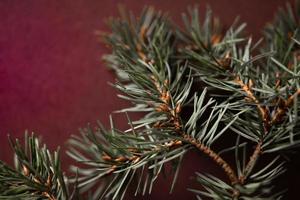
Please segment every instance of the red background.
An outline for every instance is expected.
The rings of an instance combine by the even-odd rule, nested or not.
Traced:
[[[177,23],[188,5],[199,4],[201,12],[205,10],[206,4],[210,5],[216,15],[221,18],[221,22],[228,27],[238,14],[242,21],[248,22],[247,30],[256,40],[260,37],[262,29],[266,22],[271,21],[278,6],[282,6],[287,2],[280,0],[254,0],[250,1],[242,0],[195,1],[191,0],[180,1],[176,0],[152,1],[141,0],[137,1],[95,0],[62,0],[58,1],[48,0],[0,0],[0,7],[0,158],[11,163],[11,153],[7,141],[8,132],[15,137],[22,137],[25,129],[38,133],[52,150],[58,145],[63,146],[70,134],[77,134],[78,127],[84,127],[89,122],[93,124],[98,119],[108,126],[108,115],[113,111],[124,107],[128,104],[115,97],[117,92],[106,83],[114,81],[114,74],[106,69],[100,58],[104,53],[108,51],[95,34],[96,30],[108,31],[103,19],[109,16],[117,16],[117,4],[121,3],[138,14],[145,5],[153,5],[158,9],[168,12]],[[185,163],[175,193],[169,196],[167,191],[169,186],[166,181],[160,180],[152,195],[143,199],[156,199],[160,198],[169,199],[195,199],[194,195],[186,191],[186,185],[191,186],[190,176],[196,171],[202,171],[218,173],[218,169],[205,157],[191,153]],[[124,118],[116,115],[116,122],[119,126],[124,127]],[[296,184],[289,184],[290,194],[296,191]],[[69,159],[63,154],[63,163],[71,163]],[[286,177],[296,176],[290,173]],[[63,166],[67,170],[67,164]]]

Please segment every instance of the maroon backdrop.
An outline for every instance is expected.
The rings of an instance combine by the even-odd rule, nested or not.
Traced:
[[[51,149],[55,149],[57,145],[64,146],[69,134],[76,134],[79,127],[84,127],[89,122],[93,124],[98,119],[108,126],[108,115],[113,111],[128,105],[116,97],[116,92],[106,82],[114,82],[114,75],[106,69],[100,58],[104,53],[108,51],[95,35],[95,31],[99,30],[104,31],[108,30],[104,22],[105,17],[117,15],[117,4],[121,3],[138,14],[145,5],[153,5],[158,9],[168,12],[175,21],[179,21],[181,14],[188,5],[199,4],[201,12],[205,10],[206,4],[210,5],[216,15],[220,17],[224,25],[228,27],[238,14],[242,21],[248,22],[247,31],[256,38],[260,37],[261,29],[268,21],[272,20],[277,7],[286,4],[281,0],[262,0],[243,1],[239,0],[199,1],[192,0],[184,1],[173,0],[155,1],[141,0],[137,1],[95,0],[63,0],[59,1],[47,0],[0,0],[0,146],[0,159],[11,163],[11,152],[7,143],[7,133],[15,137],[22,137],[25,130],[33,131],[39,134]],[[143,199],[156,199],[160,198],[169,199],[195,199],[194,195],[186,191],[186,185],[192,186],[190,178],[195,170],[219,173],[218,169],[206,158],[196,153],[191,153],[185,163],[175,192],[170,197],[167,192],[169,185],[167,181],[161,180],[151,196]],[[124,128],[124,118],[116,115],[116,122]],[[65,170],[70,161],[63,153],[62,158]],[[292,190],[296,191],[294,186],[289,186]]]

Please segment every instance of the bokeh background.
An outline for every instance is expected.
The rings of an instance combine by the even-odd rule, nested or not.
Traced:
[[[96,120],[100,120],[108,127],[108,117],[111,112],[129,105],[116,97],[116,91],[106,83],[114,81],[115,77],[113,73],[107,69],[101,60],[101,56],[109,51],[100,41],[99,37],[95,33],[99,31],[109,31],[105,23],[105,19],[110,16],[117,16],[118,11],[117,4],[123,4],[137,15],[145,5],[152,5],[156,8],[169,13],[173,20],[180,23],[181,13],[186,10],[187,6],[198,4],[203,17],[207,4],[211,7],[215,15],[220,18],[225,27],[229,26],[238,15],[241,21],[247,22],[247,31],[256,40],[261,37],[261,30],[267,22],[271,21],[278,6],[284,6],[287,1],[279,0],[222,0],[214,1],[203,0],[199,1],[193,0],[155,0],[151,1],[143,0],[130,0],[124,1],[106,0],[0,0],[0,159],[12,164],[12,153],[7,142],[7,133],[15,137],[22,138],[25,130],[39,134],[50,149],[54,149],[58,146],[65,148],[65,142],[71,134],[78,134],[78,127],[83,127],[90,123],[95,124]],[[167,180],[160,179],[151,196],[138,197],[135,199],[195,199],[194,195],[186,191],[186,187],[198,187],[191,178],[195,171],[204,171],[212,173],[221,173],[205,156],[192,151],[187,157],[183,166],[179,181],[173,194],[169,196],[168,191],[170,184]],[[299,183],[300,164],[292,160],[288,166],[290,170],[279,182],[289,188],[287,199],[294,199],[292,194],[297,194]],[[126,128],[124,116],[114,115],[115,122],[122,128]],[[63,152],[62,156],[63,166],[66,171],[71,161]],[[130,197],[126,199],[134,199]]]

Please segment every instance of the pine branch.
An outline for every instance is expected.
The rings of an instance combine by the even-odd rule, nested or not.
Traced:
[[[88,199],[123,199],[130,185],[137,183],[135,195],[150,193],[157,178],[165,169],[166,165],[171,165],[173,170],[170,174],[173,178],[170,191],[174,189],[181,163],[186,152],[192,149],[196,149],[211,158],[213,162],[223,170],[228,179],[224,181],[210,174],[197,173],[197,179],[206,191],[193,190],[197,195],[217,199],[262,199],[281,199],[283,192],[273,193],[272,188],[273,181],[285,171],[284,163],[280,161],[280,154],[300,146],[300,125],[299,121],[300,109],[300,79],[299,34],[300,4],[294,10],[288,5],[286,10],[281,10],[275,21],[265,29],[267,43],[260,47],[260,41],[253,45],[252,39],[243,37],[244,24],[239,24],[236,20],[228,30],[223,31],[218,19],[213,17],[211,10],[207,11],[206,16],[203,22],[199,19],[198,9],[188,8],[188,14],[183,14],[184,30],[180,29],[165,15],[151,7],[146,7],[138,19],[121,9],[121,19],[108,21],[113,33],[103,35],[104,40],[112,49],[112,53],[104,56],[107,63],[116,73],[119,79],[113,86],[120,92],[119,97],[131,102],[133,106],[117,111],[127,115],[129,129],[125,131],[118,130],[110,117],[111,127],[108,131],[100,124],[94,129],[89,127],[81,130],[81,136],[74,135],[69,141],[70,147],[67,154],[77,162],[69,168],[78,175],[70,180],[75,184],[74,192],[70,194],[68,180],[61,170],[58,152],[51,154],[34,135],[30,137],[26,136],[25,147],[11,140],[11,144],[16,154],[16,170],[0,161],[0,199],[79,199],[79,191],[88,195]],[[236,143],[217,152],[216,142],[224,138],[236,138]],[[131,121],[128,112],[141,112],[145,115],[139,120]],[[222,154],[234,151],[235,165],[225,160]],[[273,159],[264,165],[260,161],[263,155],[270,153]],[[246,149],[253,146],[252,153]]]
[[[288,101],[293,102],[293,98],[298,95],[298,88],[294,94],[289,96],[287,100],[283,100],[283,107],[281,102],[277,101],[278,105],[274,105],[274,113],[269,113],[270,107],[272,106],[266,106],[264,102],[260,102],[260,97],[255,96],[252,90],[254,84],[252,80],[255,79],[251,71],[249,64],[254,63],[254,61],[265,57],[264,55],[258,56],[252,59],[250,57],[250,47],[251,39],[246,48],[243,55],[236,54],[236,45],[234,44],[228,49],[224,61],[226,58],[226,64],[219,62],[215,62],[216,59],[211,59],[207,64],[207,58],[200,57],[196,60],[197,64],[192,64],[192,66],[199,75],[199,78],[212,87],[233,92],[234,93],[240,93],[240,91],[236,89],[234,83],[240,86],[245,95],[246,100],[251,102],[257,106],[258,114],[262,120],[263,134],[252,139],[257,142],[255,149],[250,157],[249,162],[247,163],[243,173],[239,177],[241,185],[247,178],[247,177],[252,171],[260,154],[262,153],[263,144],[267,135],[272,127],[282,122],[281,118],[285,117],[287,111],[291,105]],[[291,72],[279,63],[280,67],[284,70],[290,73],[295,77],[298,73]],[[260,95],[265,91],[254,86],[254,91],[260,91]],[[214,70],[218,69],[218,73],[213,73],[208,69]],[[228,82],[228,78],[234,81],[230,82],[233,86],[229,85]],[[288,146],[296,146],[298,143],[292,143]],[[245,79],[248,84],[245,84],[242,79]],[[201,66],[201,69],[195,67],[196,65]],[[258,70],[253,73],[259,74]],[[192,58],[196,56],[189,54]],[[234,95],[235,97],[239,97],[238,95]],[[218,66],[214,67],[216,63]],[[261,78],[256,77],[258,80]],[[277,83],[283,81],[277,81]],[[267,86],[269,83],[265,83]],[[233,100],[230,97],[229,100]],[[266,56],[268,57],[272,54]],[[232,52],[234,53],[227,53]]]
[[[79,199],[79,197],[75,197],[69,192],[67,179],[66,178],[61,170],[59,151],[55,151],[53,155],[46,147],[47,146],[40,147],[40,141],[34,135],[30,136],[25,135],[25,144],[23,148],[18,140],[14,141],[10,138],[10,143],[15,153],[15,160],[16,170],[1,161],[0,164],[0,199],[47,199],[51,200],[66,199]]]
[[[73,146],[68,153],[71,157],[88,168],[78,167],[72,167],[72,171],[78,171],[79,176],[78,180],[80,188],[84,191],[96,187],[97,192],[93,194],[93,199],[105,198],[122,199],[129,185],[135,178],[139,179],[136,194],[140,193],[145,194],[146,190],[152,191],[152,186],[158,175],[163,169],[165,163],[181,157],[190,146],[174,138],[167,137],[167,134],[158,130],[140,130],[132,129],[131,132],[124,133],[114,129],[109,132],[102,128],[98,128],[95,133],[89,128],[82,131],[82,138],[75,136],[68,142]],[[179,167],[180,163],[173,163],[175,168]],[[103,178],[107,178],[107,182],[102,182]],[[146,179],[142,182],[145,173]]]
[[[189,90],[191,84],[188,83],[193,80],[187,82],[182,88],[187,88],[188,90],[182,90],[186,93],[182,96],[176,97],[176,91],[180,88],[180,84],[175,91],[171,90],[173,87],[172,86],[173,80],[176,84],[178,82],[171,79],[171,70],[166,63],[167,70],[159,71],[159,67],[151,63],[149,64],[143,63],[145,69],[151,69],[146,76],[143,73],[143,81],[149,83],[146,85],[154,85],[153,89],[157,90],[152,92],[157,95],[158,99],[155,101],[162,102],[158,104],[154,102],[153,97],[147,97],[147,92],[142,92],[149,88],[144,86],[147,84],[140,85],[138,80],[136,79],[138,75],[136,74],[137,66],[135,66],[132,70],[130,65],[125,65],[124,73],[127,73],[129,78],[136,85],[134,86],[130,85],[130,88],[123,86],[119,86],[118,89],[119,89],[131,97],[130,93],[135,99],[130,98],[129,100],[133,101],[138,100],[140,104],[140,99],[143,98],[147,101],[147,105],[144,105],[143,108],[153,106],[154,113],[162,113],[166,115],[166,119],[164,121],[160,121],[156,120],[155,127],[164,128],[173,128],[177,134],[182,136],[199,149],[208,155],[216,162],[222,167],[229,177],[232,182],[237,182],[237,179],[235,173],[227,163],[208,147],[194,140],[180,129],[185,126],[183,125],[179,115],[185,100],[189,94]],[[167,79],[161,77],[168,77]],[[154,103],[149,103],[151,101]]]

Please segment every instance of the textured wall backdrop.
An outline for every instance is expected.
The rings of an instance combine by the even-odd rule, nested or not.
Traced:
[[[58,145],[63,146],[70,134],[76,134],[78,127],[82,127],[89,123],[94,124],[97,119],[108,125],[108,115],[113,111],[128,105],[116,97],[116,92],[106,83],[114,80],[114,75],[106,69],[100,59],[101,55],[108,51],[95,35],[96,30],[107,30],[104,20],[107,16],[117,16],[117,4],[121,3],[136,13],[140,11],[144,5],[153,5],[158,9],[168,12],[175,21],[179,21],[181,13],[189,5],[199,4],[201,12],[205,10],[207,3],[211,6],[215,14],[220,17],[224,25],[228,27],[238,14],[242,20],[248,23],[247,30],[255,39],[259,38],[263,25],[272,19],[278,6],[286,3],[282,0],[254,0],[250,1],[242,0],[197,1],[189,0],[161,0],[151,1],[141,0],[137,1],[95,0],[62,0],[58,1],[50,0],[0,0],[0,159],[11,162],[11,152],[7,143],[7,133],[15,137],[22,137],[25,129],[39,133],[52,150]],[[173,195],[169,196],[167,190],[169,186],[166,181],[160,180],[159,185],[155,187],[153,195],[143,199],[194,199],[194,196],[185,190],[185,185],[192,186],[190,178],[194,170],[203,170],[219,172],[209,160],[196,153],[191,153],[188,157],[194,159],[187,161],[183,168],[179,182]],[[116,115],[116,122],[124,127],[124,118]],[[66,155],[62,155],[65,170],[70,162]],[[296,190],[296,186],[290,183],[291,193]],[[293,177],[290,172],[287,176]]]

